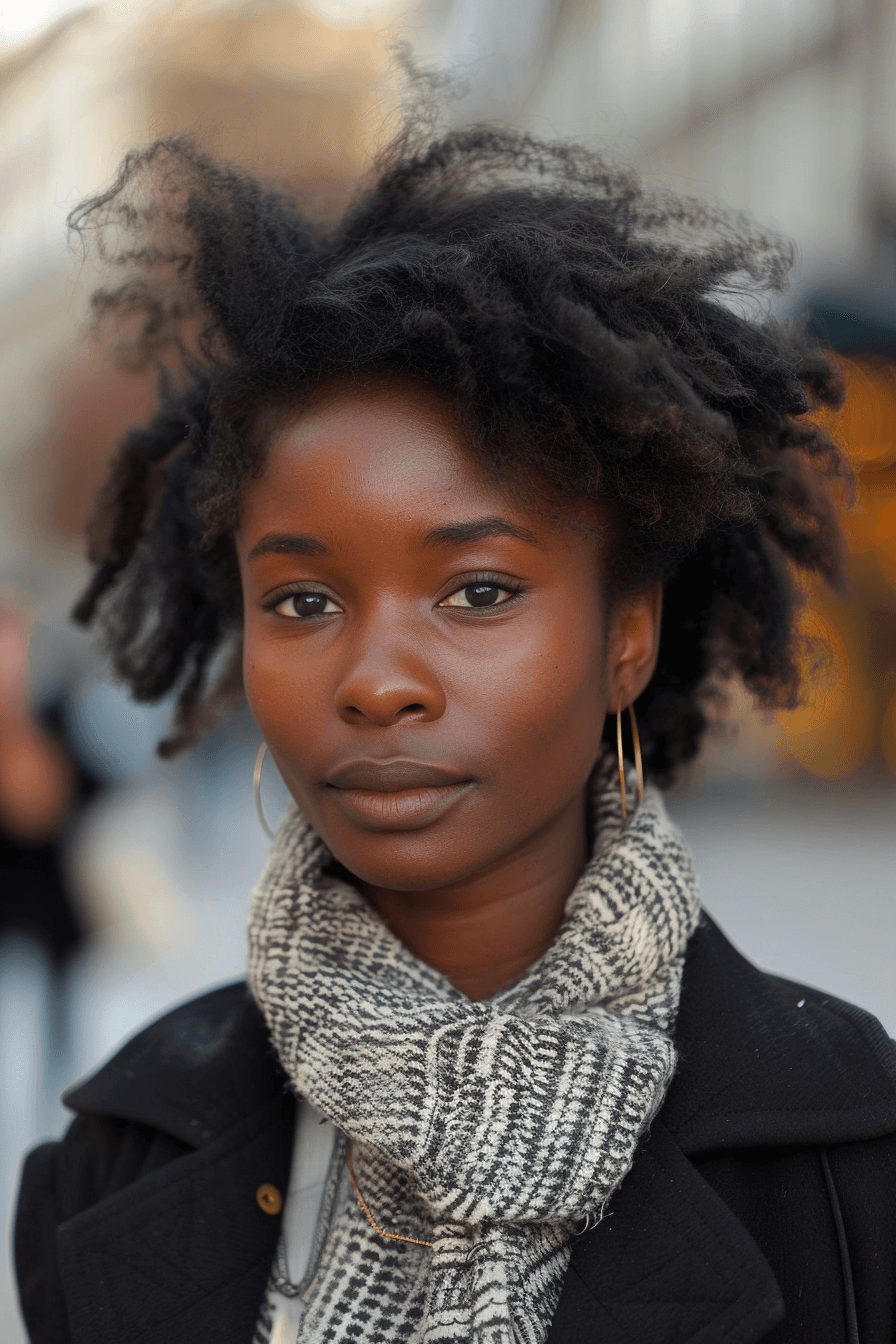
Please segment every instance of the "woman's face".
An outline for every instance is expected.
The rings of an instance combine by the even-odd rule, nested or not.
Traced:
[[[607,625],[601,591],[602,517],[592,504],[563,517],[525,505],[488,478],[466,446],[448,408],[435,392],[386,379],[360,391],[337,384],[275,432],[262,474],[246,489],[236,541],[245,601],[245,684],[250,706],[292,796],[339,861],[364,883],[404,891],[441,887],[484,873],[530,846],[571,809],[580,809],[612,696],[621,694],[619,663],[633,624],[656,621],[657,602],[631,606]],[[642,687],[631,685],[624,702]]]

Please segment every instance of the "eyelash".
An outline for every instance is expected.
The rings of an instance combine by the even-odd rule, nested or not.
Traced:
[[[503,611],[512,606],[522,597],[525,591],[523,585],[502,575],[488,572],[480,572],[465,576],[436,604],[440,606],[450,598],[468,587],[480,585],[489,585],[509,594],[508,598],[496,604],[480,607],[460,607],[442,608],[454,611],[460,611],[480,617],[487,617],[497,611]]]
[[[502,611],[513,605],[524,595],[525,589],[520,583],[505,576],[492,573],[481,572],[464,576],[436,605],[448,610],[472,613],[476,618],[487,617],[498,610]],[[496,604],[480,607],[454,607],[448,608],[441,606],[451,597],[474,585],[491,585],[509,594],[508,598]],[[262,602],[263,610],[273,613],[279,605],[291,597],[307,594],[317,594],[335,603],[336,599],[319,589],[300,584],[278,590]],[[321,617],[294,615],[283,619],[308,622]]]
[[[337,601],[327,593],[319,589],[302,584],[281,588],[264,600],[261,604],[264,610],[274,613],[279,605],[291,597],[295,596],[314,595],[320,596],[329,601]],[[297,615],[284,619],[303,620],[307,621],[315,618],[311,617],[302,618]]]

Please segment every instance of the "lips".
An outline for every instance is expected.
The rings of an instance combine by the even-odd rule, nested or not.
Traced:
[[[327,783],[333,787],[353,790],[357,789],[388,793],[411,789],[451,786],[464,782],[468,777],[450,769],[419,760],[400,759],[389,761],[360,760],[346,763],[332,771],[327,777]]]
[[[366,829],[381,830],[410,830],[422,828],[438,819],[475,785],[473,780],[452,769],[417,760],[372,761],[361,760],[346,763],[331,771],[326,780],[326,794],[350,820]]]

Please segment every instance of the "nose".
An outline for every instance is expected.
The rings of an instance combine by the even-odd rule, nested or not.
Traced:
[[[383,618],[361,630],[346,672],[336,691],[336,708],[343,721],[359,724],[365,722],[384,728],[406,720],[429,722],[441,717],[446,707],[445,692],[435,669],[426,661],[419,637],[416,642],[411,631],[403,629],[393,621]]]

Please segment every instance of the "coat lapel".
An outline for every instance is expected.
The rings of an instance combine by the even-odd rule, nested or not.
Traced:
[[[192,1344],[211,1339],[218,1344],[247,1344],[252,1335],[277,1243],[280,1219],[262,1211],[255,1196],[259,1186],[269,1182],[284,1192],[288,1182],[294,1110],[293,1098],[282,1096],[230,1129],[225,1135],[134,1183],[64,1223],[56,1233],[59,1263],[69,1314],[72,1344]]]
[[[656,1122],[600,1225],[577,1240],[547,1344],[553,1344],[701,1344],[755,1344],[784,1316],[784,1305],[775,1277],[752,1238],[690,1163],[661,1122]]]
[[[72,1344],[137,1344],[246,1344],[252,1337],[279,1235],[280,1217],[263,1212],[255,1196],[261,1185],[271,1183],[283,1194],[288,1186],[296,1103],[273,1056],[265,1024],[244,983],[220,988],[173,1011],[130,1040],[110,1063],[65,1096],[66,1103],[80,1113],[110,1116],[170,1135],[194,1150],[106,1196],[62,1223],[57,1230],[57,1255],[70,1322]]]

